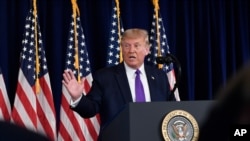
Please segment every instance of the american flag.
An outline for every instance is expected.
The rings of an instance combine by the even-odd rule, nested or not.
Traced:
[[[124,30],[123,28],[121,19],[119,15],[119,5],[115,3],[115,0],[112,0],[112,7],[113,7],[111,15],[111,22],[109,35],[109,39],[107,55],[107,59],[106,66],[110,66],[117,65],[120,61],[120,38],[121,32],[122,34]]]
[[[162,18],[161,17],[159,13],[158,21],[156,16],[156,15],[154,12],[153,18],[152,25],[150,33],[150,42],[151,44],[150,53],[147,57],[146,59],[146,63],[153,65],[157,65],[156,58],[157,56],[158,58],[158,44],[157,37],[159,34],[160,46],[160,51],[162,56],[166,56],[167,53],[170,53],[167,38],[164,27]],[[175,71],[174,73],[173,63],[172,63],[168,65],[164,64],[162,68],[167,74],[170,85],[170,89],[172,90],[173,89],[175,84],[176,84]],[[176,101],[180,101],[179,92],[177,87],[174,93]],[[157,20],[158,22],[158,30],[157,29]],[[157,30],[158,32],[157,34]]]
[[[69,108],[70,100],[71,98],[68,92],[64,86],[62,86],[62,95],[60,113],[60,120],[59,127],[58,140],[73,141],[96,141],[99,133],[100,125],[99,115],[88,119],[83,119],[80,115]],[[76,78],[80,77],[80,81],[84,83],[84,89],[83,93],[87,93],[89,91],[92,84],[92,77],[89,59],[87,50],[85,42],[85,38],[81,24],[80,18],[78,15],[76,18],[76,22],[74,22],[74,18],[72,15],[72,21],[70,25],[68,44],[66,55],[65,70],[70,69],[75,73]],[[75,34],[77,39],[75,39]]]
[[[20,56],[20,66],[19,70],[17,87],[14,101],[14,105],[12,111],[12,122],[13,122],[36,132],[43,134],[52,140],[56,140],[56,118],[54,105],[50,82],[50,78],[48,72],[47,64],[45,56],[45,52],[43,46],[42,38],[38,21],[37,13],[33,15],[33,11],[31,9],[26,18],[24,36],[22,42],[22,48]]]
[[[11,109],[11,107],[8,95],[7,93],[5,84],[3,76],[1,69],[0,67],[0,120],[7,121],[11,120],[10,119]]]

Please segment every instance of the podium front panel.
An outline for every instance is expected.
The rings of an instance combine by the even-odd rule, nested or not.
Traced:
[[[173,101],[169,102],[156,102],[134,103],[130,103],[123,109],[121,111],[117,116],[106,128],[103,132],[101,137],[102,141],[164,141],[162,134],[161,128],[164,117],[170,112],[174,110],[182,110],[186,111],[192,115],[195,119],[200,127],[201,127],[210,109],[214,102],[215,101],[182,101],[178,102]]]

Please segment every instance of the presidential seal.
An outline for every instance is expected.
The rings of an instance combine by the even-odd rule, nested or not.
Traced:
[[[194,117],[189,113],[183,110],[174,110],[166,115],[163,120],[162,125],[162,134],[165,141],[198,141],[199,129],[198,125]]]

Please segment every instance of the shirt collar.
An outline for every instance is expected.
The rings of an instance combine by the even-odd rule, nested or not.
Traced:
[[[128,74],[135,74],[133,73],[137,70],[135,69],[130,67],[124,62],[125,69]],[[145,75],[144,62],[138,69],[140,70],[141,74],[141,75]]]

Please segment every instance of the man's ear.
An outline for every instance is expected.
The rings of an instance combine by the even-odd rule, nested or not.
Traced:
[[[149,50],[148,46],[145,50],[145,55],[148,55],[149,54]]]

